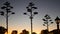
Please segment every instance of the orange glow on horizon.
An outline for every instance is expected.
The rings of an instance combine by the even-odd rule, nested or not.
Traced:
[[[9,27],[8,34],[11,34],[13,30],[17,30],[15,29],[10,29]],[[19,34],[23,31],[19,29],[18,30],[17,28],[18,34]],[[32,31],[35,32],[38,34],[41,32],[37,30]],[[29,34],[30,34],[30,31],[31,30],[26,30],[29,31]],[[23,30],[24,30],[24,29],[23,28]],[[6,34],[6,33],[5,32],[5,34]]]
[[[11,34],[13,30],[17,30],[18,34],[19,34],[23,31],[22,30],[18,28],[19,29],[9,28],[8,33],[9,34]],[[35,28],[33,32],[37,32],[35,33],[40,34],[42,29],[41,28],[39,29],[38,27],[36,30]],[[30,34],[30,31],[31,30],[26,30],[29,31],[29,34]],[[51,29],[50,28],[50,30],[51,30]],[[5,34],[6,34],[6,33],[5,32]]]

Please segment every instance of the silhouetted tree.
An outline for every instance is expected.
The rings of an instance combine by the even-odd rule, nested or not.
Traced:
[[[11,34],[17,34],[17,30],[13,30]]]
[[[24,33],[19,33],[22,34]]]
[[[55,29],[51,31],[48,33],[59,34],[60,34],[60,28],[58,33],[57,29]]]
[[[4,33],[8,30],[4,28],[5,27],[0,26],[0,34],[6,34]]]
[[[26,29],[22,30],[23,31],[19,34],[29,34],[29,31],[28,31]]]
[[[5,2],[1,8],[1,9],[5,11],[0,11],[0,15],[5,17],[6,18],[6,22],[7,34],[8,34],[8,17],[13,14],[16,14],[10,10],[13,8],[10,4],[9,2]]]
[[[32,32],[32,34],[38,34],[36,32]]]
[[[33,5],[36,5],[32,2],[30,2],[28,6],[25,8],[27,8],[27,12],[24,13],[24,15],[28,15],[30,17],[31,23],[31,34],[32,34],[33,30],[33,23],[32,20],[33,22],[33,17],[39,13],[37,12],[33,12],[34,9],[36,9],[38,8]],[[28,11],[30,14],[30,15],[27,13]]]
[[[49,31],[49,25],[53,23],[50,16],[47,14],[46,14],[43,19],[44,23],[43,26],[46,26],[48,31]]]
[[[41,34],[48,34],[48,30],[46,29],[47,30],[43,30],[42,29]]]

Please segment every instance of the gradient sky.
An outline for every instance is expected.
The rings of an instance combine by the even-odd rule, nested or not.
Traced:
[[[37,11],[38,13],[38,15],[35,15],[33,21],[33,31],[37,33],[40,33],[40,31],[46,29],[46,27],[42,25],[44,21],[41,20],[43,19],[45,14],[49,14],[51,17],[54,23],[49,26],[49,30],[52,31],[50,30],[56,29],[56,22],[55,24],[54,20],[58,15],[60,18],[60,0],[8,0],[11,4],[11,6],[15,7],[10,11],[12,11],[16,13],[15,15],[11,15],[9,18],[9,34],[10,34],[12,30],[17,30],[19,34],[23,29],[24,29],[28,30],[30,33],[30,21],[29,16],[25,15],[23,15],[24,12],[28,12],[27,11],[26,7],[28,6],[29,2],[33,2],[34,3],[37,8],[38,6],[38,9],[37,9],[32,12]],[[2,26],[6,27],[5,17],[1,16],[0,17],[0,26]],[[0,0],[0,7],[4,5],[2,4],[6,2],[6,0]],[[0,11],[2,11],[1,8]]]

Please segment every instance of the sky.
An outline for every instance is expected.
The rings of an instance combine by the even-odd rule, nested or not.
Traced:
[[[22,32],[23,29],[25,29],[29,31],[30,33],[30,27],[31,23],[30,25],[30,20],[28,15],[25,15],[22,13],[27,12],[29,15],[29,11],[28,13],[26,8],[30,2],[33,2],[38,9],[36,9],[32,12],[38,12],[38,14],[34,16],[33,21],[33,31],[39,34],[41,31],[42,30],[46,29],[45,25],[44,27],[43,25],[44,21],[42,20],[46,14],[50,15],[50,16],[54,23],[49,26],[49,31],[56,29],[56,25],[55,21],[54,21],[57,16],[59,16],[60,18],[60,0],[4,0],[0,0],[0,7],[4,6],[3,5],[3,3],[6,3],[4,2],[8,1],[12,4],[10,5],[14,7],[14,8],[10,10],[16,13],[15,14],[10,16],[9,17],[9,25],[8,23],[9,27],[9,34],[13,31],[11,30],[17,30],[19,34],[21,32]],[[0,15],[0,26],[4,26],[6,29],[6,18],[5,17]],[[4,11],[5,10],[1,10],[0,8],[0,11]]]

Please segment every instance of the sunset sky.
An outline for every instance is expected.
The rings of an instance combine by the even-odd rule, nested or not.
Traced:
[[[27,12],[28,13],[26,8],[30,2],[33,2],[38,9],[37,9],[32,12],[36,12],[34,11],[38,12],[38,14],[34,16],[33,23],[33,31],[39,34],[41,30],[47,29],[45,28],[47,27],[43,26],[43,22],[45,22],[41,19],[43,19],[45,14],[46,14],[50,15],[52,20],[53,20],[54,23],[49,26],[49,31],[54,30],[52,29],[56,29],[56,24],[54,20],[58,15],[60,18],[60,0],[8,0],[11,4],[11,6],[15,7],[10,11],[16,12],[15,13],[15,14],[10,16],[9,19],[9,25],[8,23],[9,27],[9,34],[10,34],[12,30],[17,30],[19,34],[23,29],[24,29],[28,30],[30,33],[30,21],[29,16],[25,15],[22,14],[25,12]],[[5,17],[0,15],[0,26],[4,26],[6,29],[6,21]],[[7,0],[0,0],[0,7],[4,6],[3,5],[3,2],[4,4]],[[1,8],[0,11],[2,11]],[[4,10],[3,9],[3,11],[4,11]]]

